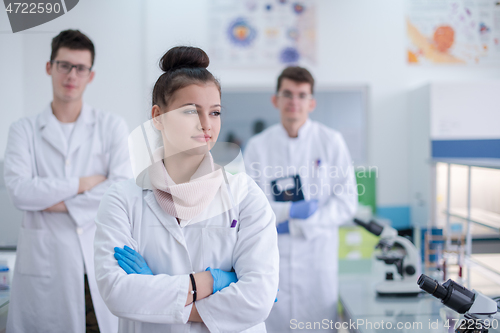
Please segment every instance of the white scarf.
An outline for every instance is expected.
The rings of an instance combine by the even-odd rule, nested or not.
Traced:
[[[149,174],[150,180],[156,200],[162,209],[167,213],[181,220],[191,220],[203,211],[212,201],[223,182],[223,168],[215,168],[211,154],[207,153],[196,171],[188,183],[176,184],[169,175],[164,165],[163,160],[158,161],[149,167]]]

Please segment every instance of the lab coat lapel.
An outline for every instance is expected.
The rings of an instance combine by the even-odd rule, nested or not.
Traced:
[[[78,149],[88,138],[92,134],[95,121],[95,116],[94,112],[90,106],[84,103],[81,111],[74,128],[73,133],[71,137],[68,155],[70,155]]]
[[[61,127],[57,119],[52,112],[51,106],[50,105],[44,110],[40,116],[39,121],[39,127],[41,131],[41,137],[49,143],[58,151],[64,156],[66,156],[67,148],[67,142],[63,139],[64,135],[63,135]]]
[[[180,227],[176,220],[176,218],[164,212],[161,208],[157,202],[153,192],[149,190],[149,192],[145,197],[145,199],[148,204],[150,208],[157,217],[160,222],[172,235],[177,241],[187,249],[184,236]]]

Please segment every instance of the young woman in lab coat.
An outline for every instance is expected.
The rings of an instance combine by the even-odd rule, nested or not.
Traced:
[[[208,56],[201,49],[190,47],[177,47],[168,51],[159,62],[163,72],[153,89],[152,125],[161,133],[163,158],[149,167],[143,178],[119,183],[109,189],[101,203],[96,222],[95,254],[96,278],[101,295],[112,313],[120,317],[119,332],[266,332],[264,321],[270,313],[278,287],[278,249],[274,214],[264,194],[251,178],[242,172],[233,176],[215,165],[209,150],[216,143],[221,127],[220,84],[206,68],[209,63]]]

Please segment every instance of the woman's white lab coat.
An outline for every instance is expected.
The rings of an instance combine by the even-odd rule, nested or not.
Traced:
[[[265,196],[255,183],[245,174],[227,175],[236,206],[233,211],[228,211],[229,204],[227,186],[223,183],[211,204],[199,215],[192,220],[200,222],[181,227],[174,217],[164,212],[158,204],[152,191],[140,188],[132,180],[114,184],[103,198],[96,220],[95,259],[97,284],[104,300],[111,312],[120,317],[120,332],[254,332],[266,332],[264,322],[270,311],[277,293],[279,261],[275,216]],[[187,323],[192,305],[185,306],[189,284],[189,273],[204,271],[207,267],[218,268],[229,272],[233,267],[239,281],[206,298],[196,301],[196,307],[204,323]],[[115,245],[122,248],[126,244],[143,255],[154,275],[125,274],[113,256]],[[231,228],[232,219],[236,217],[238,222],[235,228]]]
[[[290,332],[297,328],[293,323],[318,322],[335,320],[337,308],[338,288],[338,226],[352,219],[357,207],[357,193],[353,166],[347,147],[340,133],[309,119],[299,130],[298,138],[290,138],[281,124],[274,125],[250,140],[245,151],[246,172],[259,184],[266,194],[275,212],[278,223],[289,220],[290,234],[279,234],[280,272],[279,301],[274,307],[266,323],[270,332]],[[271,182],[276,179],[296,175],[300,175],[303,194],[306,200],[316,199],[320,202],[317,212],[307,219],[289,219],[290,202],[276,202],[271,187]]]
[[[117,116],[94,109],[84,103],[81,113],[76,121],[69,148],[58,123],[49,106],[40,114],[19,120],[11,125],[5,157],[4,171],[5,183],[14,205],[25,213],[19,236],[15,268],[10,298],[7,327],[7,332],[85,332],[84,265],[87,274],[95,312],[101,333],[116,332],[118,321],[109,311],[99,295],[94,276],[93,240],[95,231],[95,218],[100,200],[111,183],[132,177],[127,142],[128,131],[124,121]],[[89,191],[78,195],[79,177],[104,174],[108,179]],[[42,211],[61,201],[65,202],[69,213],[53,213]]]

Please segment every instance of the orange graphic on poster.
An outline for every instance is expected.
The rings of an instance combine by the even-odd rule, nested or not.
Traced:
[[[447,26],[439,26],[435,31],[433,37],[437,50],[441,52],[447,52],[454,42],[454,31],[452,27],[445,25]]]
[[[249,30],[247,27],[243,26],[237,26],[239,27],[235,27],[234,32],[235,37],[241,40],[244,40],[249,34]]]
[[[408,50],[408,62],[411,63],[416,63],[420,62],[418,60],[418,56],[413,52]]]
[[[434,63],[465,63],[465,61],[452,55],[447,52],[454,42],[454,32],[452,28],[447,26],[442,26],[436,29],[433,39],[426,37],[418,30],[416,26],[411,23],[409,19],[407,19],[407,33],[410,40],[416,50],[407,50],[413,54],[408,53],[408,63],[416,64],[421,62],[421,57],[426,59]]]

